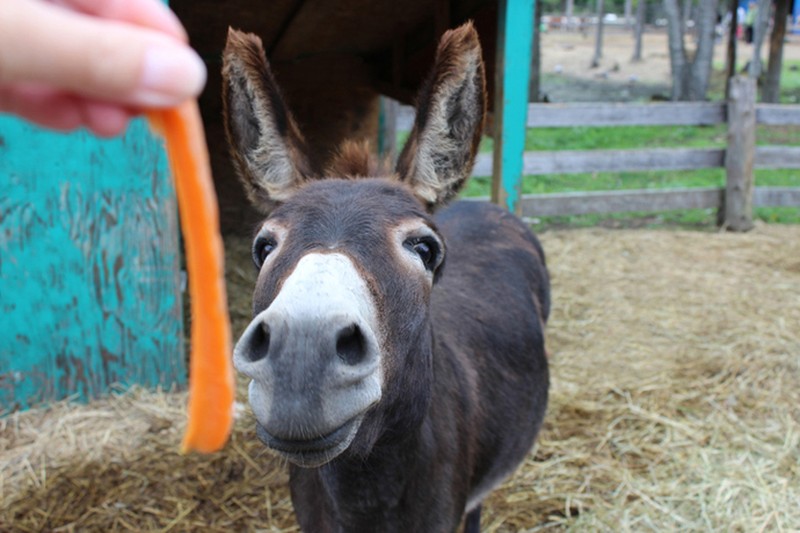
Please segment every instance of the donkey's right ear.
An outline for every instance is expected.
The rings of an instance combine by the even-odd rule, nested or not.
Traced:
[[[229,28],[226,47],[223,54],[222,87],[224,124],[232,158],[237,172],[253,205],[263,212],[268,212],[276,204],[284,201],[305,182],[312,178],[314,173],[306,153],[305,142],[285,103],[268,64],[260,37]]]

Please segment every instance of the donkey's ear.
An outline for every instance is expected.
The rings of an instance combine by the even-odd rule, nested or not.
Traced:
[[[305,142],[293,118],[288,110],[268,64],[261,40],[255,35],[229,29],[227,42],[223,55],[222,79],[223,111],[226,134],[235,168],[253,205],[266,213],[277,203],[284,201],[306,181],[312,178],[313,172],[306,154]]]
[[[447,32],[442,36],[437,52],[433,71],[422,87],[417,101],[417,114],[411,134],[398,160],[397,170],[401,180],[410,184],[419,198],[433,211],[456,195],[470,175],[482,133],[486,103],[484,67],[478,35],[471,23],[466,23],[458,28]]]

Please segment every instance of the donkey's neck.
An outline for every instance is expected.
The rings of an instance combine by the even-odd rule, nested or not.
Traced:
[[[437,501],[442,495],[435,495],[441,476],[439,471],[443,465],[437,465],[435,441],[430,420],[427,416],[422,424],[413,434],[402,440],[388,444],[377,444],[366,458],[347,457],[334,461],[316,470],[321,491],[319,496],[331,513],[332,531],[421,531],[429,526],[430,514],[437,515],[442,511]],[[427,516],[426,522],[418,523],[408,522],[414,517]],[[426,507],[430,507],[430,513],[419,513]]]
[[[420,422],[402,432],[402,438],[380,438],[365,456],[351,455],[339,458],[319,468],[313,469],[292,468],[291,477],[293,503],[302,527],[309,531],[398,531],[445,531],[451,523],[458,521],[464,509],[468,487],[468,460],[463,454],[463,428],[459,428],[459,408],[453,405],[453,396],[434,389],[434,397],[426,403]],[[434,357],[434,374],[453,379],[453,368]]]

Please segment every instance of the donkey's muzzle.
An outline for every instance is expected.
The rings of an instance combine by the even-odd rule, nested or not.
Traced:
[[[382,378],[380,344],[375,325],[374,305],[365,284],[348,258],[337,254],[309,254],[300,261],[271,305],[256,316],[246,329],[234,349],[234,364],[239,371],[251,379],[249,390],[250,403],[260,427],[258,436],[269,446],[301,466],[324,462],[344,451],[353,439],[364,415],[381,398]]]

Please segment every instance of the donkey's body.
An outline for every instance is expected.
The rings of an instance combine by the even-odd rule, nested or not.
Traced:
[[[415,128],[399,161],[397,176],[351,179],[355,175],[371,174],[365,154],[350,145],[333,165],[328,178],[315,180],[302,154],[302,137],[283,104],[256,39],[232,33],[225,58],[226,118],[235,161],[253,200],[271,210],[254,241],[254,257],[260,273],[254,297],[254,318],[235,348],[236,367],[251,379],[250,396],[260,439],[292,462],[290,482],[293,502],[301,527],[307,531],[453,531],[464,518],[470,530],[478,526],[481,500],[524,459],[541,425],[547,401],[548,379],[543,330],[549,311],[549,287],[544,255],[538,241],[518,219],[495,206],[464,201],[430,214],[453,197],[468,176],[478,143],[483,116],[483,69],[475,32],[468,26],[444,35],[436,67],[422,98]]]
[[[443,210],[434,218],[447,244],[447,266],[431,295],[432,365],[431,399],[418,426],[400,434],[383,434],[367,455],[337,459],[315,470],[292,466],[291,475],[292,498],[301,527],[306,531],[425,532],[449,531],[493,489],[513,471],[527,453],[542,421],[547,399],[547,366],[543,348],[543,321],[547,316],[549,301],[547,278],[541,250],[533,235],[513,216],[490,204],[459,202]]]

